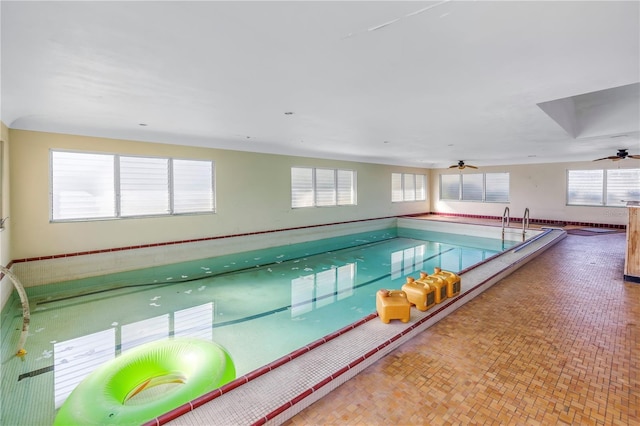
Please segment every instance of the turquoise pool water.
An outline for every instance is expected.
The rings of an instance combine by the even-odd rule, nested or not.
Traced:
[[[0,425],[48,425],[52,423],[56,410],[79,381],[97,366],[124,351],[147,342],[173,336],[194,336],[217,342],[226,348],[233,358],[238,375],[243,375],[353,322],[375,311],[375,292],[380,288],[400,288],[408,276],[417,276],[420,270],[432,271],[434,267],[457,272],[481,261],[516,243],[497,240],[398,228],[250,252],[42,286],[30,289],[31,325],[26,347],[28,355],[21,360],[14,356],[22,322],[20,303],[15,299],[3,310],[2,337],[2,411]]]

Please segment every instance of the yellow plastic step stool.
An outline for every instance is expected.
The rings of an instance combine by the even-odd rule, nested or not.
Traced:
[[[409,321],[411,304],[407,299],[406,293],[401,290],[389,290],[381,289],[376,294],[376,308],[380,318],[383,323],[388,324],[393,319],[398,319],[405,323]]]
[[[434,274],[430,275],[443,279],[447,284],[447,297],[451,298],[456,296],[460,294],[461,288],[461,278],[456,274],[452,272],[443,270],[437,267],[434,270]]]
[[[434,305],[435,305],[435,288],[426,283],[420,282],[411,277],[407,277],[407,282],[402,286],[402,290],[406,293],[408,301],[413,305],[415,305],[418,310],[425,311]]]

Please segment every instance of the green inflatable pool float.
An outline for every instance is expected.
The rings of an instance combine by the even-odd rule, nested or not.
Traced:
[[[102,365],[85,378],[73,391],[58,411],[53,425],[138,425],[155,418],[231,381],[235,379],[235,367],[229,354],[220,346],[207,340],[192,338],[175,338],[148,343],[127,351],[117,358]],[[166,383],[178,383],[146,403],[127,404],[127,401],[145,389]]]

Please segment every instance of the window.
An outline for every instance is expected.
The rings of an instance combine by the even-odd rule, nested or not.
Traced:
[[[483,174],[465,174],[461,175],[462,180],[462,201],[483,201]]]
[[[422,201],[426,200],[426,176],[424,175],[411,174],[407,173],[392,173],[392,202],[418,201]]]
[[[465,201],[494,202],[509,202],[509,173],[471,173],[469,174],[450,174],[440,175],[440,200]]]
[[[461,196],[461,180],[460,175],[440,175],[440,200],[460,200]]]
[[[121,216],[155,215],[170,214],[169,196],[169,159],[160,158],[120,157],[120,190]]]
[[[640,169],[613,169],[607,170],[606,177],[606,206],[626,206],[627,201],[640,201]]]
[[[111,218],[116,215],[115,202],[115,164],[113,155],[64,152],[52,151],[51,156],[51,196],[52,220]]]
[[[510,177],[509,173],[485,173],[485,202],[509,202],[509,183],[510,185],[509,177]]]
[[[341,170],[337,170],[337,191],[338,189],[337,197],[338,197],[337,201],[338,205],[355,205],[355,180],[355,174],[353,171]]]
[[[214,163],[211,161],[191,160],[173,159],[173,212],[176,214],[202,212],[211,212],[215,211],[213,178],[214,174]]]
[[[356,175],[354,171],[347,170],[291,167],[291,204],[292,208],[351,205],[356,205]]]
[[[598,206],[603,205],[603,186],[604,170],[569,170],[567,175],[568,183],[568,204],[573,205],[594,205]]]
[[[567,170],[567,204],[572,205],[595,206],[606,206],[610,207],[625,206],[627,201],[640,201],[640,169],[612,169],[608,170]]]
[[[203,160],[182,160],[166,158],[122,156],[118,155],[55,151],[51,151],[51,221],[83,220],[158,215],[164,215],[215,211],[213,178],[214,166],[213,161]]]
[[[316,196],[316,206],[333,206],[337,204],[337,194],[335,170],[323,169],[315,169],[316,185],[315,184]]]

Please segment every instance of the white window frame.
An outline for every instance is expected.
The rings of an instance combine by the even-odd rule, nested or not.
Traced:
[[[357,205],[357,174],[355,170],[322,168],[308,167],[291,167],[291,209],[318,207],[329,207],[352,206]],[[332,199],[320,198],[320,195],[327,194],[327,188],[318,188],[318,170],[322,174],[328,174],[333,173],[333,195]],[[310,173],[310,182],[294,181],[294,174],[299,172]],[[305,200],[301,200],[297,192],[305,191],[309,193]],[[343,186],[345,176],[350,176],[350,185],[347,187]]]
[[[566,170],[566,206],[602,207],[612,208],[619,207],[626,207],[627,201],[640,201],[640,182],[635,189],[631,187],[629,199],[621,200],[611,200],[611,192],[619,188],[612,188],[614,180],[611,175],[615,173],[626,172],[640,175],[640,169],[632,168],[634,169],[596,169]],[[582,194],[578,193],[574,195],[571,194],[581,190],[579,179],[583,179],[588,178],[588,175],[592,175],[591,181],[587,183],[591,186],[591,194],[597,198],[592,202],[585,202],[585,192],[588,188],[582,184]],[[634,176],[630,181],[631,183],[636,181]],[[572,177],[575,173],[574,181],[572,183]]]
[[[50,199],[49,214],[51,222],[89,221],[144,217],[150,217],[215,213],[216,209],[215,196],[215,162],[210,160],[126,155],[98,152],[71,151],[52,149],[50,153]],[[79,215],[65,214],[54,205],[59,203],[60,192],[68,188],[67,183],[57,184],[57,173],[55,157],[57,153],[68,155],[68,159],[72,161],[82,161],[83,156],[103,157],[106,163],[113,162],[112,170],[105,170],[109,173],[101,177],[108,180],[106,190],[107,199],[99,202],[100,206],[104,207],[104,213],[96,214],[87,214],[87,210],[83,210]],[[169,207],[161,212],[149,212],[136,213],[135,209],[123,215],[122,209],[121,162],[123,158],[129,160],[137,158],[144,160],[166,160],[167,164],[166,194]],[[173,165],[174,161],[204,163],[209,164],[203,168],[212,174],[199,182],[203,185],[196,192],[203,195],[203,199],[195,199],[197,205],[192,209],[180,208],[180,212],[175,210],[176,191],[181,191],[176,185]],[[93,174],[81,170],[73,177],[84,180],[91,179]],[[70,202],[66,208],[73,206]],[[76,160],[72,158],[77,155]],[[109,190],[108,186],[113,186]],[[112,174],[111,178],[108,174]]]
[[[461,193],[462,181],[460,175],[445,174],[441,174],[439,178],[439,199],[442,201],[461,201]],[[443,186],[443,179],[447,179],[447,180],[451,179],[453,181],[454,176],[458,182],[447,182],[447,184],[456,184],[457,188],[455,199],[453,196],[449,198],[444,198],[443,193],[444,195]]]
[[[460,174],[461,180],[461,201],[480,202],[484,202],[485,198],[485,175],[482,173],[470,173],[468,174]]]
[[[510,176],[509,172],[495,172],[493,173],[475,173],[443,174],[439,174],[439,197],[440,201],[452,201],[471,202],[494,203],[510,203]],[[503,200],[487,200],[487,175],[506,175],[507,185],[507,198]],[[481,199],[470,199],[466,198],[464,188],[464,177],[478,176],[481,175],[482,179],[482,194]],[[447,179],[454,176],[457,176],[457,198],[443,198],[443,178],[447,177]]]
[[[402,173],[391,173],[391,185],[392,189],[391,198],[392,203],[407,202],[421,202],[427,200],[426,190],[427,186],[427,178],[425,174]]]

